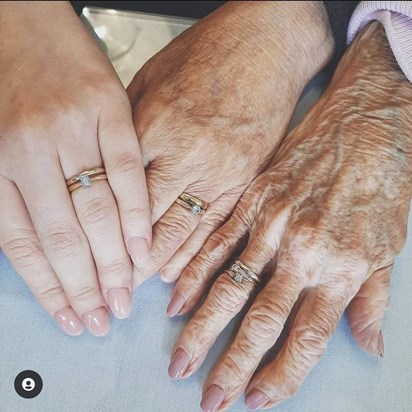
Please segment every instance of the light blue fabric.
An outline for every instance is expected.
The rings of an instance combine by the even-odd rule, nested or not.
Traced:
[[[0,254],[0,412],[194,412],[198,410],[202,382],[221,351],[229,341],[233,326],[218,341],[199,372],[186,381],[172,382],[167,375],[169,353],[186,319],[170,320],[164,315],[171,287],[161,283],[157,275],[135,292],[133,316],[125,321],[113,320],[111,334],[104,338],[96,338],[87,333],[75,339],[63,334],[33,299],[29,290],[12,269],[4,256]],[[391,306],[384,323],[385,359],[370,357],[359,350],[351,336],[344,318],[330,343],[328,351],[316,369],[311,373],[294,398],[278,406],[276,410],[282,412],[411,412],[412,399],[412,299],[412,287],[411,270],[412,242],[409,241],[397,262],[393,278]],[[22,399],[15,393],[13,385],[15,377],[19,372],[28,369],[35,370],[43,377],[44,385],[42,393],[35,399]],[[240,412],[248,410],[240,400],[231,410]]]

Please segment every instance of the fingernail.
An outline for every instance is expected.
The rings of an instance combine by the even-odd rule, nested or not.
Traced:
[[[101,337],[107,334],[110,328],[108,315],[105,308],[102,307],[95,310],[84,315],[83,318],[84,323],[90,332],[95,336]]]
[[[378,338],[378,343],[377,345],[380,357],[384,358],[384,345],[382,329],[379,333]]]
[[[108,295],[108,301],[112,312],[116,318],[121,319],[125,319],[130,315],[132,308],[130,292],[128,288],[114,288],[109,290]]]
[[[160,275],[162,281],[169,283],[174,281],[176,278],[178,274],[178,272],[177,268],[169,266],[161,270]]]
[[[179,379],[185,371],[189,365],[190,361],[190,359],[186,352],[181,348],[179,348],[175,353],[172,358],[168,369],[168,373],[171,379]]]
[[[250,409],[254,410],[259,408],[263,406],[269,399],[267,395],[263,392],[257,389],[253,389],[247,396],[245,400],[246,406]]]
[[[129,253],[135,266],[139,267],[144,265],[148,263],[150,258],[150,251],[147,239],[140,237],[130,238],[128,245]]]
[[[222,388],[216,385],[211,385],[208,389],[203,396],[202,400],[200,405],[203,412],[212,412],[216,411],[223,401],[225,397],[224,392]]]
[[[75,313],[72,308],[67,307],[55,313],[55,319],[62,330],[66,333],[71,336],[79,336],[83,332],[84,328],[82,321],[78,317]]]
[[[182,294],[180,292],[176,291],[173,296],[167,308],[166,312],[169,317],[173,317],[178,314],[186,302],[186,300]]]

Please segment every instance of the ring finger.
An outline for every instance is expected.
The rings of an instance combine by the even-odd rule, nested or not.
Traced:
[[[188,377],[200,366],[209,350],[219,335],[228,324],[243,308],[255,286],[256,282],[248,282],[246,278],[242,276],[242,271],[233,270],[233,264],[229,270],[221,275],[213,285],[206,300],[198,311],[189,322],[175,346],[169,369],[169,375],[173,378]],[[265,240],[265,232],[257,231],[251,237],[247,246],[238,259],[241,263],[235,262],[238,267],[243,264],[256,275],[260,275],[268,264],[276,257],[276,251],[262,245]]]
[[[132,265],[124,243],[117,206],[111,189],[107,179],[93,181],[93,177],[91,175],[91,187],[80,187],[71,193],[72,201],[81,226],[88,239],[97,270],[98,278],[102,294],[116,317],[120,319],[126,318],[130,314],[132,307],[131,302],[132,280]],[[61,150],[61,163],[65,176],[69,178],[92,167],[102,167],[102,160],[95,140],[90,139],[90,144],[84,143],[81,158],[72,151],[75,145],[71,145]]]
[[[198,214],[198,210],[192,209],[188,205],[185,207],[175,201],[161,218],[157,222],[153,228],[153,244],[151,252],[151,258],[149,264],[143,267],[134,267],[134,286],[138,286],[149,277],[155,273],[166,264],[171,257],[184,243],[196,228],[204,215]],[[196,193],[191,193],[189,188],[184,191],[197,199],[208,203],[208,199],[202,199],[202,196]],[[207,215],[207,207],[202,209]]]

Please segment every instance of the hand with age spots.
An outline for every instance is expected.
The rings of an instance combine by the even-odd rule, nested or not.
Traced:
[[[327,348],[327,344],[346,307],[353,337],[364,350],[375,355],[383,355],[382,321],[389,297],[389,281],[395,258],[404,244],[412,190],[412,88],[398,67],[390,49],[382,26],[375,21],[363,30],[342,59],[328,89],[303,120],[284,140],[268,168],[246,190],[228,221],[209,238],[200,252],[185,270],[176,285],[173,298],[184,302],[178,314],[185,314],[194,307],[209,281],[242,242],[248,239],[239,259],[258,275],[267,274],[263,287],[252,303],[231,345],[215,366],[204,385],[201,407],[205,411],[226,410],[245,391],[247,406],[252,409],[269,408],[293,395]],[[249,283],[236,283],[225,271],[214,283],[204,303],[189,322],[174,347],[169,373],[174,378],[187,378],[198,369],[219,334],[248,301],[253,288]],[[290,321],[286,340],[275,358],[255,373],[263,357],[276,343],[289,316]]]
[[[298,3],[290,2],[229,2],[179,36],[149,61],[136,75],[128,88],[128,93],[134,109],[134,120],[144,160],[149,195],[152,207],[153,239],[150,264],[135,266],[135,287],[159,270],[163,279],[170,282],[176,280],[183,269],[198,252],[210,234],[226,220],[246,187],[267,165],[285,132],[299,95],[307,81],[328,62],[333,50],[333,42],[325,10],[321,2]],[[195,215],[174,202],[183,191],[210,203],[205,215]],[[298,21],[301,29],[292,33],[286,28]]]

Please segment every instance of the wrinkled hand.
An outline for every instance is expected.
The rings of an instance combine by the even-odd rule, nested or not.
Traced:
[[[46,310],[68,334],[77,335],[83,331],[83,322],[94,335],[105,335],[109,330],[108,306],[119,319],[128,316],[131,309],[132,267],[126,246],[135,262],[148,257],[151,238],[150,211],[143,167],[128,97],[109,61],[85,29],[68,2],[1,2],[0,7],[0,90],[0,246]],[[104,166],[109,180],[95,181],[91,187],[74,191],[70,197],[65,180],[85,170]]]
[[[270,167],[255,180],[243,195],[230,220],[210,237],[202,250],[183,273],[174,290],[187,301],[180,313],[185,313],[192,308],[214,274],[233,253],[240,239],[250,238],[239,259],[258,274],[268,273],[268,281],[252,303],[231,346],[218,362],[205,383],[202,404],[203,410],[225,410],[246,390],[246,404],[251,408],[269,408],[294,394],[306,376],[319,360],[345,309],[349,305],[349,322],[354,337],[368,353],[383,355],[381,324],[388,301],[388,283],[395,258],[404,244],[412,189],[412,102],[412,88],[398,68],[392,55],[382,27],[374,22],[360,35],[342,60],[329,88],[299,126],[288,135],[276,154]],[[225,271],[215,282],[204,303],[188,324],[175,346],[169,372],[173,378],[188,377],[199,367],[220,332],[248,301],[253,287],[246,283],[235,283]],[[262,358],[276,343],[291,312],[287,339],[275,359],[253,376]]]
[[[173,282],[202,246],[207,237],[226,220],[246,187],[264,168],[272,156],[287,126],[300,92],[310,77],[325,65],[332,52],[333,45],[325,13],[321,4],[311,3],[297,6],[292,3],[272,2],[236,2],[227,4],[182,34],[151,60],[137,73],[128,89],[134,110],[134,120],[144,159],[149,195],[152,207],[153,245],[150,265],[138,265],[135,269],[135,286],[140,284],[159,269],[164,280]],[[210,203],[203,217],[194,215],[174,202],[183,191]],[[299,18],[303,30],[292,34],[287,27]],[[311,33],[308,43],[307,30]]]

